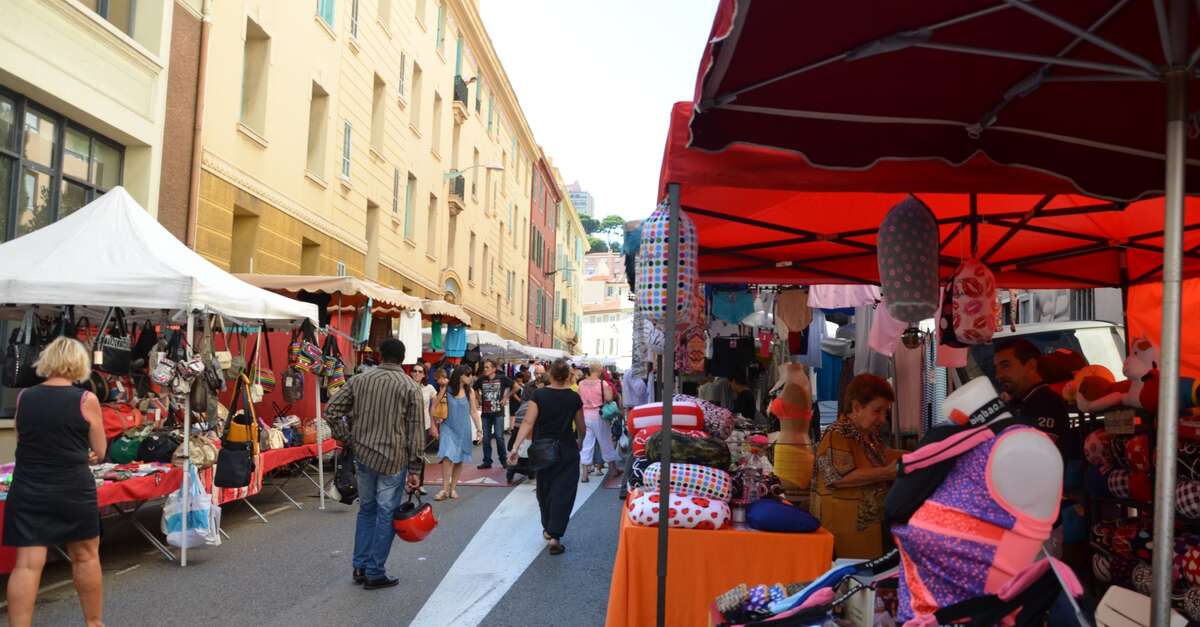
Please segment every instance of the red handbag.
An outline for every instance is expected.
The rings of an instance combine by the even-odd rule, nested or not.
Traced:
[[[128,429],[141,425],[144,421],[144,415],[133,405],[126,403],[109,403],[101,405],[105,437],[110,440],[118,436]]]

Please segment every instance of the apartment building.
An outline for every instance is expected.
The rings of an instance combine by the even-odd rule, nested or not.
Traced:
[[[634,305],[624,271],[624,257],[617,253],[590,253],[585,256],[582,286],[582,325],[581,350],[591,357],[614,360],[619,369],[626,370],[632,365],[633,319]]]
[[[524,341],[526,335],[530,214],[535,156],[540,152],[479,16],[476,0],[316,0],[304,3],[248,0],[236,3],[214,2],[208,56],[209,75],[204,113],[203,169],[195,250],[234,272],[348,275],[368,277],[418,296],[441,298],[463,305],[474,317],[474,327]]]
[[[582,335],[582,281],[583,259],[587,240],[578,209],[573,202],[575,195],[569,192],[562,195],[557,218],[556,255],[555,291],[556,295],[553,348],[575,353],[583,352],[580,342]],[[555,181],[560,189],[570,190],[569,186],[564,186],[559,170],[554,169]]]
[[[200,0],[173,2],[136,2],[132,0],[5,0],[0,7],[0,241],[18,237],[65,216],[114,186],[123,185],[152,215],[160,214],[160,173],[163,169],[164,132],[172,42],[172,20],[178,12],[198,16]],[[169,177],[189,180],[186,160],[182,170],[167,171]]]
[[[553,348],[553,326],[555,303],[556,247],[556,227],[562,194],[556,182],[552,170],[540,155],[534,167],[529,238],[530,253],[528,266],[530,313],[527,329],[527,337],[529,345],[546,348]]]

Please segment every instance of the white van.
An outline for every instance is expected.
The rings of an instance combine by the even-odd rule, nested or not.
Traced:
[[[1107,322],[1093,321],[1068,321],[1070,322],[1033,323],[1018,325],[1015,331],[1008,329],[996,333],[991,344],[974,346],[969,349],[968,366],[954,370],[956,387],[980,375],[986,375],[995,382],[993,361],[994,347],[1008,340],[1019,338],[1028,339],[1045,354],[1060,348],[1066,348],[1083,355],[1089,364],[1103,366],[1109,369],[1118,381],[1125,378],[1122,372],[1125,353],[1124,327]]]

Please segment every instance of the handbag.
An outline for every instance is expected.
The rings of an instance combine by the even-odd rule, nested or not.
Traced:
[[[540,471],[557,465],[562,457],[561,445],[565,444],[565,439],[555,438],[539,438],[532,440],[527,453],[529,461],[527,466],[534,471]],[[574,420],[566,420],[564,429],[560,435],[566,436]]]
[[[231,347],[228,335],[225,331],[225,325],[222,317],[218,316],[217,321],[218,330],[223,339],[223,350],[214,351],[220,371],[223,372],[232,366],[232,356]]]
[[[322,372],[325,378],[325,384],[324,388],[331,397],[346,383],[345,366],[335,338],[330,334],[326,338],[323,350],[323,361]]]
[[[439,399],[434,402],[431,411],[431,420],[439,424],[448,418],[448,400],[446,396],[442,395]]]
[[[265,369],[260,364],[256,366],[256,374],[258,382],[261,387],[264,394],[269,394],[275,389],[277,382],[274,371],[273,359],[269,342],[270,333],[266,330],[265,323],[261,333],[263,340],[268,365]],[[261,363],[261,354],[258,360]]]
[[[229,420],[226,422],[225,433],[222,439],[223,443],[250,444],[257,446],[259,438],[258,429],[259,427],[253,405],[248,397],[249,380],[243,375],[239,377],[231,403]]]
[[[616,401],[607,401],[601,408],[601,418],[606,422],[612,422],[612,421],[620,418],[620,411]]]
[[[119,464],[125,464],[133,462],[138,459],[138,454],[143,438],[124,434],[115,439],[109,447],[108,457],[111,462]]]
[[[141,441],[137,451],[137,460],[144,462],[170,463],[173,457],[174,452],[180,443],[167,433],[153,433]]]
[[[231,355],[230,364],[224,372],[225,376],[228,380],[237,380],[243,373],[246,369],[247,363],[248,341],[245,333],[239,332],[235,337],[241,338],[235,343],[239,349],[239,354],[235,355]]]
[[[283,396],[285,401],[291,403],[297,402],[304,399],[305,377],[305,373],[296,366],[292,366],[285,370],[282,375],[283,383]]]
[[[202,470],[210,467],[216,463],[218,455],[217,449],[211,440],[199,434],[195,434],[190,437],[188,445],[188,454],[194,467]],[[174,465],[182,467],[184,459],[182,443],[176,447],[171,460]]]
[[[137,338],[131,349],[132,369],[139,372],[143,372],[152,365],[149,358],[151,351],[158,345],[158,335],[154,324],[149,321],[145,321],[142,326]]]
[[[315,329],[310,322],[306,320],[301,327],[294,332],[292,343],[289,348],[289,354],[295,354],[295,361],[291,364],[300,370],[320,376],[323,370],[323,352],[317,344]]]
[[[104,322],[100,325],[98,335],[93,346],[95,367],[107,373],[121,375],[127,375],[131,372],[132,344],[129,332],[125,323],[124,314],[121,308],[110,308],[107,313]]]
[[[44,338],[36,332],[36,317],[32,308],[25,313],[21,328],[14,330],[6,350],[4,365],[1,378],[4,387],[22,388],[34,386],[44,381],[36,372],[34,365],[45,344]]]
[[[240,395],[247,393],[243,386],[248,384],[246,378],[241,375],[235,388],[234,399],[231,403],[231,417],[226,423],[221,449],[218,453],[213,482],[214,486],[224,488],[242,488],[250,484],[255,467],[255,449],[258,445],[257,430],[258,426],[253,413],[253,406],[247,402],[245,411],[238,411],[234,409],[241,398]]]

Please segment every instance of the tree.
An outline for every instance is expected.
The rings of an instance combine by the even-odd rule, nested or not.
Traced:
[[[601,227],[600,223],[594,218],[590,216],[582,215],[581,214],[580,219],[585,232],[588,235],[594,235]]]
[[[610,249],[608,243],[598,237],[591,235],[588,236],[589,248],[589,253],[608,252]]]
[[[600,223],[597,235],[603,236],[606,241],[608,241],[610,250],[614,250],[619,251],[621,246],[620,242],[623,240],[624,227],[625,221],[621,216],[615,215],[605,216]]]

